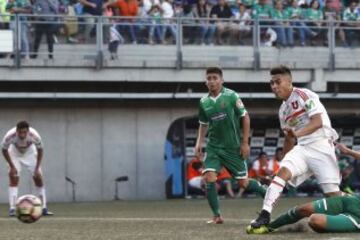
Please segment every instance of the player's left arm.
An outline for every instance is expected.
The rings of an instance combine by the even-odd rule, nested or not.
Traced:
[[[250,118],[248,112],[247,112],[243,103],[238,94],[234,94],[235,102],[235,111],[237,115],[241,118],[242,134],[242,139],[240,148],[240,152],[241,156],[245,159],[249,157],[250,151],[249,141],[250,133]]]
[[[250,152],[249,140],[250,134],[250,118],[248,113],[246,112],[244,116],[241,118],[242,124],[242,138],[241,149],[240,149],[242,157],[246,159],[249,156]]]
[[[43,159],[43,145],[41,137],[37,132],[37,131],[33,129],[32,136],[33,134],[33,142],[37,150],[37,160],[35,168],[35,174],[40,174],[39,170]]]

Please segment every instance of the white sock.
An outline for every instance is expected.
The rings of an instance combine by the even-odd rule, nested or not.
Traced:
[[[275,176],[275,177],[268,188],[265,196],[263,206],[263,210],[265,210],[270,213],[271,213],[273,208],[281,194],[286,184],[286,182],[281,178],[277,176]]]
[[[45,189],[44,187],[36,187],[37,194],[40,199],[42,202],[42,206],[43,208],[47,208],[46,194]]]
[[[18,197],[18,187],[11,187],[10,185],[9,189],[9,193],[8,191],[9,197],[9,201],[10,209],[15,209],[16,202]]]

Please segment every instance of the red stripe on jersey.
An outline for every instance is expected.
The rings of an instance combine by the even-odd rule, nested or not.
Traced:
[[[272,183],[279,186],[283,188],[284,187],[286,187],[281,184],[273,180]]]
[[[309,98],[305,92],[299,89],[295,89],[294,91],[305,101],[307,101]]]
[[[301,109],[303,110],[300,110],[296,112],[295,112],[287,117],[286,116],[285,122],[286,122],[290,119],[294,118],[300,115],[305,112],[307,111],[305,109]]]

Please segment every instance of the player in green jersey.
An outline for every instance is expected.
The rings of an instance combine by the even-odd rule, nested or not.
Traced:
[[[200,123],[195,151],[196,155],[201,159],[203,157],[202,150],[206,134],[208,131],[208,142],[204,159],[205,168],[203,172],[203,176],[206,183],[207,197],[210,206],[214,217],[208,223],[222,224],[223,220],[220,213],[218,196],[215,184],[217,177],[217,173],[224,167],[237,179],[240,187],[264,196],[266,191],[257,180],[247,179],[247,167],[245,159],[249,156],[250,149],[249,145],[250,123],[250,118],[241,100],[236,92],[227,88],[223,87],[223,78],[222,69],[215,67],[211,67],[206,70],[206,83],[209,93],[200,100],[199,111],[199,121]]]
[[[313,230],[317,232],[360,232],[360,196],[356,195],[345,195],[343,196],[339,196],[321,199],[295,207],[282,214],[272,222],[259,228],[251,228],[249,225],[246,230],[248,234],[263,234],[272,232],[282,226],[294,223],[305,217],[310,217],[308,223]],[[359,160],[360,160],[360,152],[355,151],[350,149],[343,144],[339,143],[335,144],[342,154],[351,156]]]

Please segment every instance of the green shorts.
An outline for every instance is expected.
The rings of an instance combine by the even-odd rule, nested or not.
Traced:
[[[360,231],[360,198],[356,196],[352,195],[345,195],[347,196],[342,196],[326,198],[321,199],[313,202],[313,206],[315,213],[318,213],[327,215],[327,226],[331,225],[332,228],[337,230],[337,232]]]
[[[203,172],[204,173],[209,171],[213,171],[219,173],[223,166],[226,168],[234,178],[239,179],[243,179],[247,178],[248,173],[247,172],[247,165],[245,160],[241,157],[239,149],[228,149],[208,147],[206,149],[206,155],[204,160],[204,164],[205,168]]]

